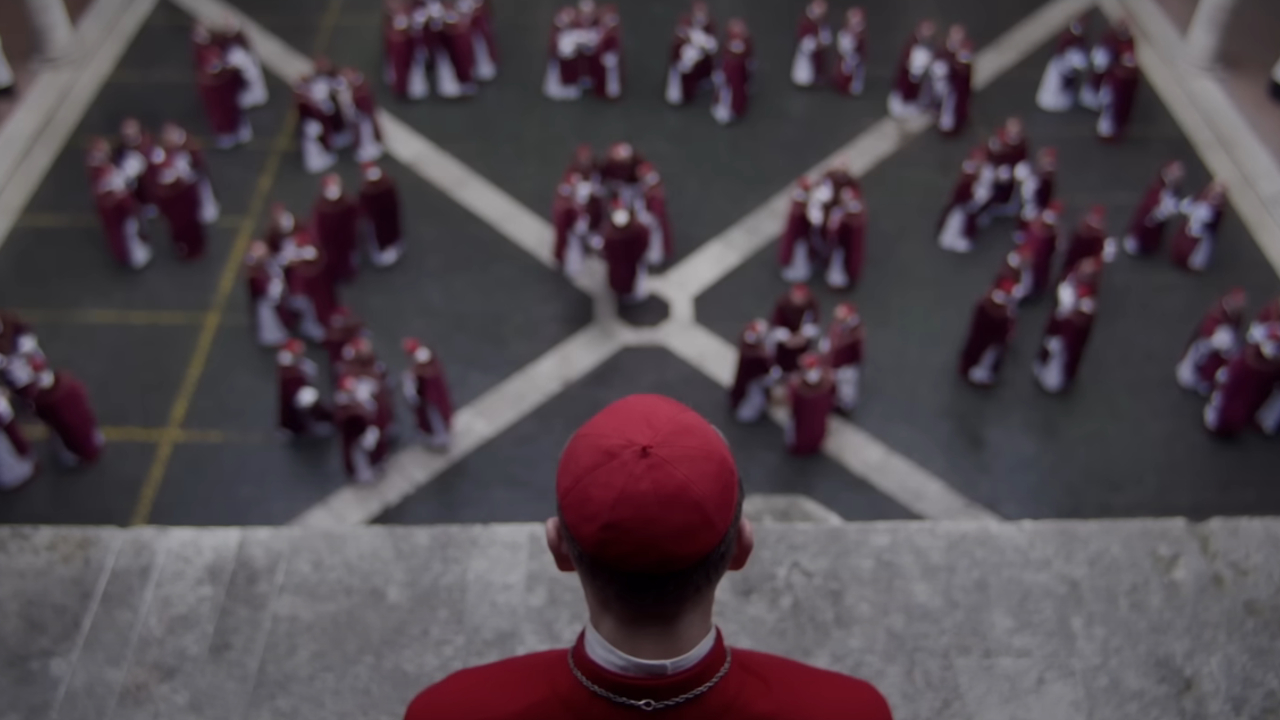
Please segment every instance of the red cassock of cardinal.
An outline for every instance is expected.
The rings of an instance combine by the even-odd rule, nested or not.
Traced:
[[[297,228],[293,236],[295,245],[286,268],[286,280],[290,297],[290,308],[297,314],[299,333],[310,341],[320,342],[324,340],[329,319],[339,305],[336,285],[327,266],[326,252],[318,245],[309,228]]]
[[[769,390],[780,376],[780,372],[776,371],[768,337],[769,327],[766,320],[758,318],[750,322],[740,337],[738,363],[734,382],[729,393],[729,401],[736,420],[741,423],[753,423],[759,420],[769,408]]]
[[[818,346],[827,366],[833,371],[835,386],[835,405],[843,413],[852,413],[859,400],[865,329],[856,307],[850,303],[840,303],[833,311],[833,322]]]
[[[1280,421],[1280,397],[1277,386],[1280,381],[1280,328],[1269,326],[1257,333],[1250,332],[1245,347],[1220,372],[1216,385],[1203,411],[1204,424],[1209,431],[1222,437],[1232,437],[1244,432],[1252,423],[1270,434],[1274,434]]]
[[[432,448],[446,449],[450,441],[453,407],[445,378],[443,367],[435,353],[416,339],[406,338],[401,345],[410,359],[410,367],[402,374],[402,393],[414,412],[417,424]]]
[[[1051,394],[1058,394],[1068,390],[1077,374],[1091,331],[1097,308],[1097,293],[1103,261],[1097,257],[1085,257],[1057,287],[1056,307],[1050,317],[1043,336],[1039,353],[1033,365],[1033,375],[1042,389]]]
[[[795,455],[809,455],[819,453],[826,435],[828,418],[835,405],[835,381],[831,370],[822,364],[821,360],[816,354],[806,353],[800,359],[798,369],[787,382],[791,416],[783,431],[788,451]]]
[[[363,484],[374,482],[390,448],[387,438],[379,424],[379,411],[374,384],[364,379],[345,375],[340,380],[335,396],[334,418],[340,435],[344,468],[352,482]]]
[[[1184,200],[1179,208],[1184,217],[1183,223],[1171,244],[1171,258],[1176,266],[1194,272],[1203,272],[1208,268],[1217,240],[1218,231],[1222,220],[1226,203],[1226,188],[1220,181],[1213,181],[1197,197]]]
[[[1175,378],[1180,387],[1207,397],[1213,390],[1220,370],[1239,353],[1242,342],[1241,329],[1246,302],[1245,292],[1240,289],[1233,289],[1211,307],[1199,323],[1175,369]]]
[[[790,76],[793,84],[799,87],[806,88],[814,87],[827,71],[828,60],[826,56],[832,41],[832,35],[827,20],[828,6],[826,0],[812,0],[807,6],[798,24],[796,44],[792,60]]]
[[[796,370],[799,358],[821,334],[819,305],[809,289],[805,284],[795,284],[776,302],[770,321],[770,341],[775,348],[776,363],[784,374]]]
[[[1018,279],[1011,274],[1002,273],[997,279],[993,287],[984,295],[975,308],[966,340],[960,355],[959,370],[961,377],[971,384],[980,387],[987,387],[995,384],[1015,326],[1017,303],[1014,293]]]
[[[749,103],[749,84],[753,59],[753,45],[745,21],[739,18],[732,18],[728,24],[726,38],[719,68],[714,72],[715,97],[711,110],[712,117],[721,125],[729,125],[746,115]]]
[[[620,202],[615,202],[608,215],[602,237],[602,253],[608,266],[608,275],[610,287],[621,303],[630,304],[643,301],[648,297],[647,282],[647,257],[649,246],[649,233],[645,225],[636,220],[631,209]]]
[[[279,393],[278,403],[279,411],[278,425],[281,431],[295,438],[332,434],[332,412],[323,400],[319,389],[316,364],[305,356],[305,347],[299,339],[288,339],[277,353],[277,373]]]
[[[67,467],[76,467],[96,463],[105,446],[105,439],[100,429],[85,386],[75,377],[64,371],[55,372],[47,367],[43,358],[36,358],[31,365],[36,375],[33,384],[25,389],[39,419],[48,427],[58,460]]]
[[[355,199],[345,192],[341,178],[336,174],[329,174],[322,179],[321,194],[314,207],[312,227],[318,242],[325,252],[329,267],[335,282],[348,282],[354,279],[358,272],[359,252],[360,208]]]
[[[858,282],[864,259],[866,213],[860,192],[854,187],[845,187],[840,191],[839,200],[829,215],[826,228],[828,256],[825,277],[828,286],[834,289],[846,289]]]
[[[134,270],[140,270],[152,260],[153,251],[147,236],[141,208],[133,194],[129,192],[122,175],[117,169],[108,166],[100,175],[95,190],[95,203],[111,255],[122,266]]]
[[[1186,172],[1182,162],[1174,161],[1164,165],[1153,184],[1148,188],[1133,214],[1128,230],[1123,239],[1123,247],[1128,254],[1134,256],[1152,255],[1160,250],[1168,220],[1177,214],[1181,198],[1181,185]]]
[[[375,267],[384,268],[395,264],[402,257],[404,245],[402,234],[400,201],[395,183],[379,166],[369,163],[362,167],[363,182],[360,193],[360,207],[364,218],[368,224],[367,241],[370,260]]]

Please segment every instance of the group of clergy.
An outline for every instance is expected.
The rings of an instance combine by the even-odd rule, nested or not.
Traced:
[[[249,110],[263,106],[268,102],[269,92],[261,62],[253,51],[244,33],[234,20],[229,20],[224,27],[213,27],[197,22],[192,31],[194,62],[199,90],[216,148],[224,150],[248,143],[253,139],[253,130],[247,114]]]
[[[753,424],[761,419],[775,402],[785,405],[789,412],[784,428],[784,439],[789,452],[799,455],[813,454],[820,451],[826,432],[828,416],[833,411],[852,414],[859,398],[864,335],[865,331],[856,307],[850,303],[840,303],[835,308],[833,321],[824,333],[819,305],[806,284],[796,283],[775,304],[771,319],[756,318],[749,323],[740,338],[738,365],[729,398],[736,421]]]
[[[832,166],[815,180],[803,175],[798,181],[792,193],[791,206],[779,245],[779,261],[782,279],[792,283],[809,282],[816,266],[827,285],[834,289],[846,289],[856,284],[860,276],[864,254],[866,215],[860,184],[843,164]]]
[[[1280,431],[1280,298],[1274,299],[1259,312],[1255,320],[1245,328],[1243,322],[1247,307],[1247,299],[1243,290],[1234,289],[1214,304],[1202,318],[1175,369],[1178,386],[1207,398],[1203,413],[1204,426],[1215,434],[1226,437],[1238,435],[1252,426],[1273,437]]]
[[[352,68],[336,68],[327,58],[319,57],[313,61],[313,72],[294,86],[294,101],[298,116],[299,149],[304,170],[312,175],[328,171],[337,162],[339,151],[354,147],[354,159],[359,163],[372,163],[380,159],[384,152],[373,93],[362,73]]]
[[[187,261],[202,257],[206,245],[205,228],[219,220],[220,207],[202,150],[183,128],[173,123],[163,124],[158,143],[136,118],[126,118],[121,125],[119,137],[113,142],[104,137],[91,137],[86,157],[86,166],[97,209],[111,255],[123,267],[139,271],[151,261],[154,253],[149,239],[149,221],[161,216],[167,221],[178,259]]]
[[[588,144],[578,147],[557,188],[552,210],[555,233],[555,259],[566,276],[578,278],[587,255],[597,253],[607,265],[609,286],[621,304],[635,304],[648,298],[647,280],[650,270],[662,267],[673,254],[673,240],[667,212],[664,186],[659,172],[627,142],[613,144],[600,159]]]
[[[605,5],[598,8],[593,0],[579,0],[575,6],[562,6],[554,16],[543,83],[543,95],[554,101],[572,101],[580,99],[585,91],[606,100],[618,100],[623,94],[623,76],[620,16],[616,5]]]
[[[421,100],[433,95],[447,100],[475,96],[480,83],[493,81],[497,75],[497,55],[488,0],[388,0],[385,5],[383,25],[384,59],[384,80],[398,98],[407,101]]]
[[[39,470],[39,460],[34,448],[28,440],[19,422],[19,414],[32,414],[47,427],[56,462],[67,469],[95,463],[106,444],[83,384],[69,372],[52,369],[32,328],[13,312],[0,310],[0,491],[17,489],[31,479]]]
[[[1054,53],[1047,64],[1036,94],[1036,104],[1043,110],[1057,113],[1066,112],[1078,106],[1099,114],[1095,132],[1102,140],[1113,141],[1122,137],[1130,117],[1140,77],[1133,36],[1126,20],[1119,20],[1091,45],[1087,37],[1087,19],[1080,18],[1073,21],[1060,37]]]
[[[750,77],[754,71],[753,43],[745,20],[735,17],[728,20],[723,48],[718,40],[715,25],[706,2],[699,0],[692,3],[690,12],[681,16],[676,27],[669,57],[664,97],[667,103],[675,107],[689,105],[702,89],[709,86],[715,91],[710,113],[719,124],[728,125],[745,115],[748,107]]]

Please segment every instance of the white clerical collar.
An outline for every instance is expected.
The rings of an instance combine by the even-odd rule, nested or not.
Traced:
[[[650,677],[673,675],[691,668],[708,655],[714,645],[717,631],[714,627],[700,643],[688,652],[676,658],[668,660],[647,660],[636,658],[624,653],[613,646],[588,623],[584,635],[584,650],[590,659],[607,670],[624,675]]]

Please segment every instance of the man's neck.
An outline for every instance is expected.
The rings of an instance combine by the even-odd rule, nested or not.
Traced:
[[[607,613],[594,610],[590,613],[590,623],[597,633],[612,647],[629,656],[642,660],[667,660],[683,656],[698,647],[714,629],[710,606],[687,613],[671,622],[660,625],[639,625],[623,622]]]

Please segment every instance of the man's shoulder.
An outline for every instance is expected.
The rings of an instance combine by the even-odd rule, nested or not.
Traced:
[[[753,684],[770,689],[772,705],[788,709],[797,716],[818,720],[830,717],[851,720],[892,720],[891,711],[883,695],[869,682],[852,676],[812,666],[780,656],[754,651],[734,649],[734,663],[747,673],[755,676]]]
[[[519,656],[455,672],[420,692],[410,704],[404,720],[498,720],[502,718],[543,717],[539,711],[555,700],[548,688],[547,673],[553,667],[559,668],[564,662],[565,650],[553,650]]]

